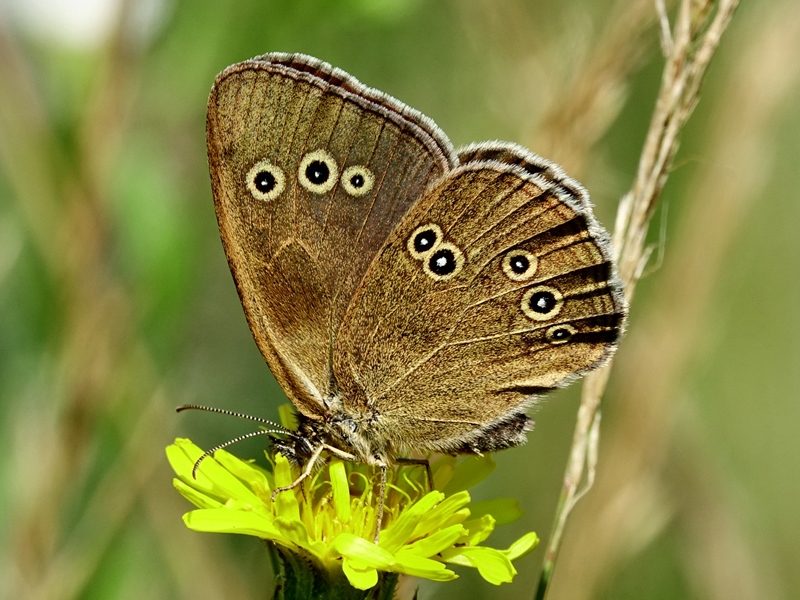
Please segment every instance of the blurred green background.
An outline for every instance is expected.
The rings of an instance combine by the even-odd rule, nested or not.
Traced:
[[[617,201],[631,185],[663,66],[651,0],[91,0],[3,0],[0,4],[0,536],[0,597],[11,599],[260,599],[269,597],[271,581],[266,553],[255,539],[190,533],[179,518],[190,506],[173,490],[163,448],[178,435],[208,447],[251,429],[243,422],[202,414],[174,414],[175,405],[203,403],[275,419],[284,399],[251,339],[219,242],[205,158],[205,102],[215,75],[229,64],[272,50],[305,52],[331,63],[429,115],[460,145],[493,137],[521,143],[560,163],[589,188],[601,220],[612,227]],[[597,483],[570,520],[549,599],[616,598],[800,598],[800,207],[797,168],[800,158],[800,4],[796,0],[744,1],[712,64],[700,103],[689,124],[653,231],[654,256],[638,291],[605,405]],[[500,547],[532,528],[547,542],[579,400],[577,385],[543,401],[528,445],[496,455],[498,470],[473,492],[478,499],[517,496],[526,512],[523,521],[501,528],[490,541]],[[420,598],[530,598],[537,579],[545,544],[520,562],[516,582],[496,589],[466,570],[455,583],[421,583]],[[242,458],[262,455],[257,439],[234,450]]]

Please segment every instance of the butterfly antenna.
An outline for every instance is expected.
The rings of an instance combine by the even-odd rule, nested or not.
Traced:
[[[250,420],[268,425],[279,430],[280,431],[271,431],[274,433],[282,433],[288,435],[295,433],[290,430],[275,422],[262,418],[224,409],[199,405],[188,404],[176,407],[176,412],[181,412],[185,410],[198,410],[226,415],[244,419]]]
[[[196,480],[196,473],[201,463],[208,457],[212,455],[217,451],[239,442],[256,436],[274,433],[282,434],[286,431],[278,430],[260,430],[258,431],[252,432],[237,437],[208,450],[195,462],[192,471],[192,477]]]

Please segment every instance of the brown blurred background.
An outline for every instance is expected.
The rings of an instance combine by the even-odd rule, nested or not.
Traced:
[[[163,448],[176,436],[187,436],[207,447],[250,429],[246,423],[202,414],[175,415],[174,406],[191,401],[273,418],[284,399],[251,339],[218,239],[205,157],[205,101],[215,74],[229,64],[269,51],[300,51],[330,62],[431,116],[458,145],[495,138],[517,141],[560,163],[590,189],[600,219],[611,228],[618,199],[631,185],[663,65],[652,0],[228,0],[4,0],[0,1],[0,504],[0,597],[13,600],[269,598],[271,580],[266,552],[255,539],[186,531],[179,516],[190,507],[172,488]],[[597,485],[575,510],[555,573],[550,599],[627,598],[791,599],[800,596],[800,211],[800,4],[795,0],[744,1],[713,62],[696,112],[690,121],[653,231],[654,257],[638,291],[605,405]],[[497,454],[498,470],[473,493],[478,499],[517,496],[527,513],[522,521],[499,529],[490,542],[501,547],[531,528],[547,540],[574,424],[578,394],[577,385],[542,402],[528,446]],[[516,582],[496,589],[468,572],[449,584],[422,583],[420,598],[530,598],[537,580],[543,549],[519,562]],[[258,440],[236,447],[239,457],[258,457],[264,448]]]

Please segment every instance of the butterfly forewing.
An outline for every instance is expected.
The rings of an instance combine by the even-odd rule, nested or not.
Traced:
[[[505,152],[501,161],[474,151],[461,155],[469,161],[442,178],[413,207],[389,237],[352,300],[334,352],[335,374],[346,400],[359,410],[373,410],[396,448],[460,449],[464,441],[520,412],[533,396],[562,385],[606,359],[614,347],[624,319],[625,305],[611,259],[607,235],[592,217],[584,190],[555,167],[515,145],[493,143],[487,147]]]
[[[273,54],[234,65],[218,76],[209,100],[207,130],[209,160],[216,208],[222,240],[252,332],[273,373],[301,412],[309,416],[322,415],[321,399],[332,392],[331,348],[347,307],[377,250],[423,191],[456,162],[449,142],[431,121],[377,91],[367,89],[350,76],[319,61],[304,56]]]

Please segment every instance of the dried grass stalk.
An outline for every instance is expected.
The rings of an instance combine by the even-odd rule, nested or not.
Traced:
[[[650,223],[667,180],[679,143],[679,136],[699,99],[699,90],[711,59],[738,4],[738,0],[683,0],[679,5],[675,26],[670,29],[663,2],[657,2],[661,26],[662,47],[667,55],[661,85],[640,159],[636,178],[631,189],[620,201],[613,240],[621,277],[625,285],[627,300],[632,300],[636,285],[651,254],[646,242]],[[545,598],[563,536],[566,522],[576,502],[593,482],[596,462],[601,399],[608,381],[612,362],[585,378],[569,460],[536,595],[537,600]],[[578,488],[585,477],[587,484],[582,492]]]

